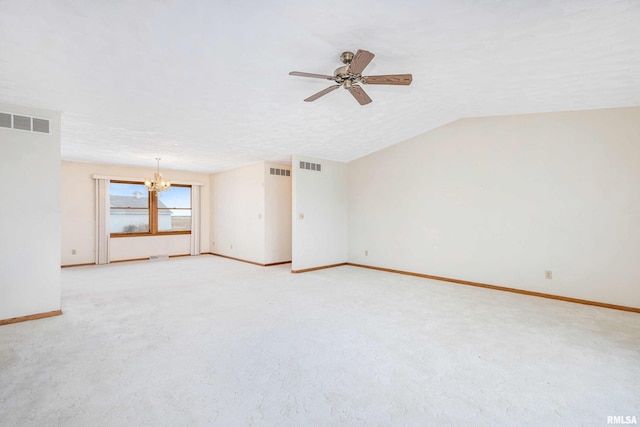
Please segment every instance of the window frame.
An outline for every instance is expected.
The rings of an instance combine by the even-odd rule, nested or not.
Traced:
[[[192,230],[164,231],[159,231],[158,228],[159,217],[158,216],[159,210],[172,210],[172,208],[158,208],[157,203],[158,201],[157,192],[153,191],[147,191],[149,203],[147,208],[149,217],[149,232],[134,232],[128,233],[124,232],[116,233],[110,233],[110,237],[115,238],[130,237],[153,236],[182,235],[187,235],[192,234]],[[140,181],[116,180],[111,180],[110,183],[121,184],[129,184],[144,185],[144,182]],[[172,182],[171,187],[185,187],[190,189],[190,194],[192,194],[192,185],[184,184],[173,184]],[[177,210],[193,210],[192,204],[190,199],[189,208],[174,208]],[[136,208],[140,210],[144,208]],[[110,213],[111,206],[109,210]]]

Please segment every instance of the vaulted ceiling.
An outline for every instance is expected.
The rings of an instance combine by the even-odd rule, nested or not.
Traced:
[[[636,0],[456,0],[350,0],[295,1],[147,0],[90,2],[83,0],[0,0],[0,102],[63,111],[62,159],[155,167],[154,157],[162,157],[162,168],[211,173],[261,160],[288,162],[293,153],[347,162],[463,117],[585,109],[640,105],[640,2]],[[374,103],[361,107],[348,93],[340,89],[310,104],[302,100],[332,84],[328,81],[288,76],[290,70],[332,74],[343,51],[365,49],[377,54],[364,74],[413,73],[412,86],[364,86]]]

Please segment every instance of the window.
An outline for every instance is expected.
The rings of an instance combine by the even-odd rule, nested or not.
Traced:
[[[170,189],[162,193],[148,192],[142,183],[133,182],[111,181],[110,186],[110,219],[109,224],[111,236],[116,237],[139,235],[190,234],[191,230],[191,187],[183,185],[172,185]]]
[[[172,185],[169,190],[159,193],[152,193],[157,195],[157,216],[158,232],[190,232],[191,228],[191,186]]]
[[[109,225],[111,233],[150,233],[150,208],[149,193],[143,184],[116,182],[110,182],[110,212]]]

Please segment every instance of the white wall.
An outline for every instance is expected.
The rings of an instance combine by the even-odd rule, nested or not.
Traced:
[[[60,310],[60,282],[60,113],[0,104],[0,111],[50,119],[50,134],[45,134],[0,128],[0,180],[3,184],[0,211],[0,320]]]
[[[292,233],[292,270],[300,270],[347,262],[347,164],[338,162],[294,155],[292,171],[293,179],[293,189],[292,210],[293,214]],[[322,165],[322,172],[300,169],[300,161],[318,163]]]
[[[190,254],[190,235],[186,234],[181,234],[177,235],[147,236],[110,238],[110,261],[130,260],[135,259],[148,258],[153,255],[186,255]]]
[[[90,163],[63,161],[61,166],[62,252],[60,261],[62,265],[95,263],[96,230],[95,195],[95,181],[91,176],[96,175],[129,178],[143,180],[154,172],[153,164],[146,168]],[[144,258],[154,255],[182,255],[190,253],[190,235],[172,235],[170,236],[143,236],[116,238],[110,239],[110,261]],[[162,174],[173,182],[190,182],[203,183],[201,194],[201,252],[209,252],[209,224],[206,219],[209,215],[209,176],[205,174],[162,169]],[[76,255],[72,254],[75,249]]]
[[[291,261],[292,241],[292,176],[270,175],[270,168],[277,168],[283,170],[291,170],[289,165],[285,166],[274,163],[265,163],[265,233],[266,245],[265,262],[266,264]]]
[[[291,260],[291,177],[271,175],[270,168],[289,169],[291,167],[274,163],[260,162],[255,164],[211,175],[211,227],[212,233],[211,252],[261,264],[279,263]]]
[[[459,279],[640,308],[640,190],[640,108],[617,109],[464,119],[349,163],[349,262]],[[552,270],[553,279],[545,280],[545,270]]]
[[[211,189],[211,252],[217,254],[228,256],[261,264],[265,264],[265,188],[264,161],[252,165],[228,171],[218,173],[210,175]]]

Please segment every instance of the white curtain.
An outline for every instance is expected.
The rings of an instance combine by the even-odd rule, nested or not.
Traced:
[[[95,178],[96,188],[96,264],[107,264],[110,262],[109,255],[109,240],[110,238],[109,225],[110,205],[109,192],[110,179]]]
[[[200,211],[200,201],[201,185],[193,185],[191,189],[191,243],[191,255],[199,255],[201,246],[200,230],[201,226]]]

